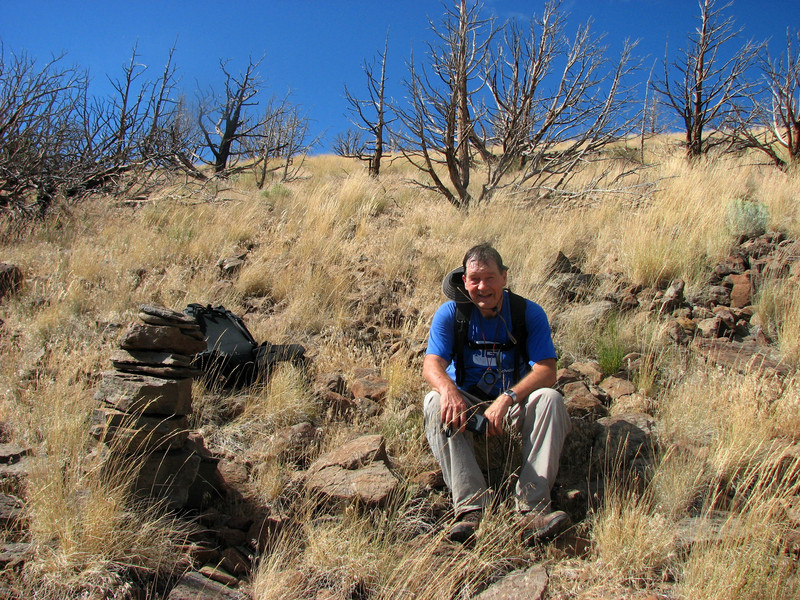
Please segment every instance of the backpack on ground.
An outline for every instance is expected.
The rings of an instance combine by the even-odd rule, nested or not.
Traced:
[[[298,344],[279,345],[266,342],[259,344],[249,331],[240,317],[223,306],[204,305],[193,303],[184,308],[184,313],[194,317],[199,325],[208,345],[207,350],[195,356],[194,363],[203,373],[204,378],[217,382],[228,388],[239,387],[254,384],[260,375],[266,377],[277,362],[290,361],[299,365],[305,364],[305,348]]]

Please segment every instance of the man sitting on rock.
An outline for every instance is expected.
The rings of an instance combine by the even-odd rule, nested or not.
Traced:
[[[562,447],[571,425],[561,394],[551,388],[556,380],[556,355],[546,314],[538,304],[513,294],[506,287],[508,270],[498,252],[488,244],[480,244],[467,251],[461,267],[449,273],[443,283],[443,291],[450,300],[442,305],[433,317],[422,374],[433,390],[425,397],[424,408],[426,436],[452,495],[456,520],[448,533],[451,541],[464,542],[473,536],[490,497],[484,476],[476,459],[473,438],[484,428],[487,436],[501,435],[508,426],[516,426],[522,437],[522,464],[516,489],[516,505],[520,516],[520,534],[525,542],[533,544],[551,539],[570,527],[569,515],[561,511],[552,512],[550,493],[558,470]]]

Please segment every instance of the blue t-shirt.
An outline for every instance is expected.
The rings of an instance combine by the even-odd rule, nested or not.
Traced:
[[[514,384],[515,349],[500,351],[501,346],[508,342],[512,325],[510,303],[508,292],[504,290],[504,298],[500,315],[489,318],[483,317],[477,307],[472,308],[468,331],[468,340],[480,345],[479,349],[466,347],[464,356],[465,378],[462,387],[466,389],[479,383],[492,398]],[[547,317],[542,307],[526,299],[527,346],[529,362],[518,377],[523,377],[534,363],[546,359],[557,358]],[[442,357],[449,362],[447,372],[452,379],[456,380],[454,355],[456,302],[448,301],[438,308],[433,318],[426,353]]]

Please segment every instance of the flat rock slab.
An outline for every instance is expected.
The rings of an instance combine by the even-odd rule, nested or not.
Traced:
[[[29,456],[32,452],[29,447],[24,447],[14,443],[2,443],[0,446],[0,464],[14,464],[22,460],[25,456]]]
[[[116,371],[108,371],[103,373],[95,394],[95,399],[104,401],[120,411],[139,414],[176,415],[188,415],[191,411],[192,379],[166,379],[147,375],[124,373]]]
[[[168,596],[168,600],[245,600],[247,596],[236,590],[212,580],[197,572],[188,572],[173,589]]]
[[[399,487],[399,481],[384,463],[378,462],[352,471],[335,465],[328,467],[309,476],[306,482],[306,488],[310,493],[319,495],[327,500],[340,501],[359,501],[370,506],[384,506],[391,495]]]
[[[136,416],[116,410],[107,408],[94,409],[92,417],[93,425],[90,430],[90,434],[116,451],[129,454],[150,451],[158,449],[175,449],[183,447],[188,435],[189,422],[186,416],[171,417],[149,416]]]
[[[326,500],[341,501],[359,501],[369,505],[383,506],[390,496],[398,487],[399,481],[389,468],[383,435],[365,435],[347,443],[338,449],[324,455],[317,459],[309,468],[306,483],[306,490]]]
[[[781,376],[787,376],[793,370],[787,365],[775,360],[767,354],[768,350],[752,342],[740,342],[718,339],[704,339],[696,338],[691,347],[711,362],[723,367],[730,368],[742,373],[764,371],[772,371]]]
[[[313,473],[335,465],[347,470],[353,470],[377,461],[388,461],[385,448],[385,439],[379,434],[362,436],[345,444],[339,448],[320,457],[310,466],[309,472]]]
[[[141,315],[155,317],[168,322],[183,326],[197,325],[196,319],[189,315],[159,305],[151,304],[142,304],[139,309]]]
[[[476,597],[476,600],[541,600],[544,596],[549,580],[546,570],[543,566],[537,565],[525,570],[514,571],[490,586]]]
[[[26,456],[22,458],[17,462],[6,464],[0,463],[0,485],[4,490],[24,497],[30,470],[31,464],[34,459]]]
[[[124,350],[120,348],[115,350],[112,354],[111,359],[112,363],[117,364],[137,364],[153,366],[188,367],[191,363],[191,357],[186,355],[167,352],[152,351],[144,350]]]
[[[187,335],[178,326],[161,326],[141,324],[129,325],[120,342],[120,347],[126,350],[141,350],[164,351],[187,355],[194,355],[207,349],[207,342],[191,335]]]

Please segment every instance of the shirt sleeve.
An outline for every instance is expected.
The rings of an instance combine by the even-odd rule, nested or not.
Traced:
[[[537,304],[529,300],[527,303],[526,314],[526,324],[528,332],[527,343],[529,362],[532,365],[539,361],[557,357],[548,320],[545,312],[543,308]]]
[[[454,348],[454,340],[455,334],[454,329],[455,313],[456,307],[455,302],[449,301],[440,306],[434,314],[429,334],[428,343],[426,354],[432,354],[440,357],[452,363]]]

